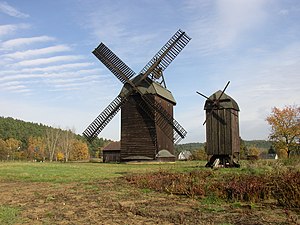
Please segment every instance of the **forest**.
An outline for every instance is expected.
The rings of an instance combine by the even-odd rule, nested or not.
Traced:
[[[89,159],[91,157],[98,157],[103,146],[107,144],[110,140],[98,138],[91,144],[87,142],[83,136],[77,134],[71,129],[65,128],[67,129],[56,128],[37,123],[27,122],[9,117],[0,117],[0,160],[22,160],[45,161],[45,160],[52,161],[68,161],[72,160],[76,161]]]

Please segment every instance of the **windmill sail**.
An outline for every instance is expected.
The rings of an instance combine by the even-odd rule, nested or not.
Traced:
[[[124,85],[123,90],[108,106],[88,127],[83,133],[89,141],[91,141],[98,136],[98,135],[117,113],[131,94],[137,93],[142,97],[138,104],[153,120],[168,137],[173,137],[173,141],[177,143],[188,134],[184,129],[163,107],[159,102],[148,99],[147,91],[141,91],[143,87],[142,83],[145,82],[151,85],[152,79],[159,79],[163,72],[188,43],[191,39],[186,33],[179,29],[171,38],[145,66],[136,78],[132,79],[136,74],[118,57],[107,47],[102,43],[92,52]],[[156,115],[160,115],[157,118]]]
[[[142,79],[145,79],[145,77],[149,77],[154,71],[155,74],[152,75],[156,78],[157,74],[155,71],[158,69],[162,71],[164,71],[168,66],[175,58],[188,43],[191,39],[187,34],[179,29],[170,39],[155,55],[146,65],[140,72],[139,74],[144,74]]]
[[[117,113],[120,109],[122,105],[126,102],[127,99],[126,98],[122,98],[119,96],[117,96],[105,109],[86,129],[83,133],[84,136],[90,141],[91,141],[98,136],[98,135],[104,128],[112,119]]]
[[[102,43],[93,51],[93,53],[109,70],[124,84],[130,80],[135,74],[136,73],[132,70],[117,56],[107,47]]]

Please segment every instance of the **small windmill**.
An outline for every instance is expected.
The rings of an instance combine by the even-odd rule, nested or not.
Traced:
[[[137,75],[109,49],[102,43],[92,52],[124,85],[120,93],[86,129],[83,134],[90,141],[97,137],[104,128],[113,118],[121,108],[121,161],[140,159],[154,159],[159,150],[165,149],[174,154],[174,142],[177,143],[186,136],[186,131],[173,117],[173,107],[176,103],[170,91],[166,89],[165,81],[163,76],[163,72],[187,44],[191,39],[183,30],[178,30],[171,38],[146,65]]]
[[[206,124],[206,146],[207,144],[206,152],[209,157],[208,163],[205,165],[209,168],[218,164],[227,167],[239,167],[239,164],[237,162],[239,158],[240,147],[239,124],[238,113],[239,109],[237,102],[229,96],[225,94],[225,90],[226,90],[230,82],[228,82],[222,92],[221,89],[208,97],[198,92],[197,93],[206,98],[204,109],[206,112],[206,119],[203,125]]]

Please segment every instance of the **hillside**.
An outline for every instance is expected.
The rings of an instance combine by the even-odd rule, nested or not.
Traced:
[[[41,138],[45,138],[49,133],[55,134],[59,134],[59,138],[63,139],[66,135],[87,144],[89,149],[89,152],[92,156],[102,147],[110,141],[102,138],[96,138],[92,144],[86,142],[85,138],[83,136],[76,134],[70,130],[66,130],[58,128],[52,128],[54,127],[43,125],[45,124],[37,123],[27,122],[9,117],[0,117],[0,140],[5,141],[9,139],[18,140],[16,141],[20,142],[19,146],[21,150],[25,150],[29,148],[29,140]]]
[[[9,117],[5,118],[6,117],[0,117],[0,138],[4,140],[9,139],[7,138],[12,138],[25,142],[27,141],[29,137],[40,137],[44,136],[45,133],[47,128],[52,128],[50,127],[42,124],[27,122]]]

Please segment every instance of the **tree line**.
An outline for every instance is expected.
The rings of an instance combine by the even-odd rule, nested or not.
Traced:
[[[65,129],[55,128],[41,124],[23,121],[8,117],[9,118],[0,117],[0,160],[33,160],[42,161],[46,160],[53,161],[65,161],[86,159],[90,157],[99,157],[104,146],[111,141],[107,139],[97,138],[91,143],[86,142],[85,138],[80,135],[75,134],[75,131],[71,129]],[[281,157],[288,157],[291,155],[300,155],[300,107],[295,106],[287,106],[282,109],[274,107],[271,113],[266,119],[271,127],[271,130],[268,141],[262,140],[256,140],[250,141],[240,140],[240,155],[242,159],[252,155],[258,156],[261,152],[270,153],[276,153]],[[205,143],[189,143],[175,146],[175,154],[177,155],[182,151],[191,151],[195,157],[201,159],[206,158],[205,147]]]
[[[272,108],[270,115],[266,117],[266,120],[271,127],[271,130],[268,141],[264,140],[254,140],[248,141],[240,138],[240,159],[246,159],[250,156],[258,156],[262,153],[269,154],[277,154],[280,158],[284,158],[292,156],[300,156],[300,107],[296,105],[292,106],[286,106],[281,109],[276,107]],[[195,156],[201,159],[206,157],[205,152],[205,143],[188,143],[188,144],[175,145],[175,152],[177,156],[181,151],[189,151]]]
[[[84,137],[75,133],[74,129],[66,129],[56,128],[36,123],[27,122],[8,117],[9,118],[0,117],[0,160],[15,160],[54,161],[68,161],[88,159],[90,157],[97,157],[103,146],[111,140],[109,140],[98,138],[91,144],[86,141]]]
[[[272,145],[272,142],[267,140],[244,140],[240,138],[240,153],[242,158],[247,158],[247,155],[258,155],[262,152],[268,152]],[[204,143],[200,143],[196,142],[198,143],[192,143],[180,144],[175,146],[175,154],[177,155],[182,151],[189,151],[194,154],[198,154],[200,153],[196,151],[203,151],[205,152],[206,145],[205,141]],[[206,156],[207,155],[200,154],[204,156],[205,158]]]

